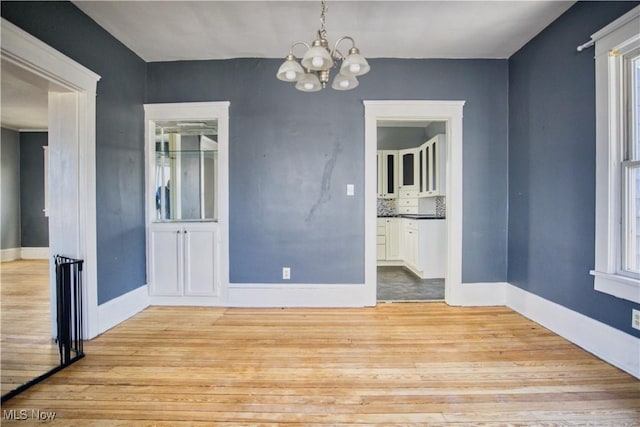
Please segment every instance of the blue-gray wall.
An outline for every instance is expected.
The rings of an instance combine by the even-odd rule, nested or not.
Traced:
[[[0,228],[1,232],[0,239],[0,249],[13,249],[21,247],[20,232],[20,149],[19,132],[2,127],[0,138],[0,159],[1,163],[0,168],[1,177],[0,181],[1,185],[0,192]]]
[[[98,284],[98,302],[101,304],[145,284],[146,280],[144,200],[144,113],[143,106],[145,94],[146,63],[69,2],[22,2],[2,1],[1,6],[2,17],[13,23],[101,76],[97,89],[96,108],[96,164]]]
[[[594,268],[595,234],[595,80],[593,47],[579,54],[575,47],[590,39],[590,35],[638,4],[638,2],[579,2],[509,59],[509,212],[508,281],[516,286],[636,336],[640,336],[640,332],[631,328],[631,309],[639,305],[595,291],[589,270]]]
[[[274,78],[281,60],[238,59],[234,60],[148,63],[147,102],[230,101],[230,280],[237,283],[262,283],[281,282],[282,266],[291,266],[291,281],[299,283],[362,283],[364,276],[364,214],[363,210],[364,148],[364,100],[403,99],[464,100],[464,161],[463,282],[505,281],[507,272],[507,188],[508,68],[506,60],[371,60],[371,73],[362,77],[358,90],[342,92],[327,89],[319,93],[302,93]],[[356,197],[345,196],[345,185],[355,183]]]
[[[49,238],[48,219],[44,214],[44,159],[43,146],[48,146],[48,132],[20,132],[20,208],[21,242],[22,247],[49,247]]]

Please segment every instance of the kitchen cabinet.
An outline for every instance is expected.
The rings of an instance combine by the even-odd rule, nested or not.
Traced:
[[[440,278],[445,277],[446,271],[447,238],[446,229],[446,220],[442,219],[436,219],[418,220],[403,218],[401,227],[402,231],[402,249],[401,254],[404,265],[421,278]]]
[[[420,197],[424,197],[445,196],[446,170],[446,138],[444,134],[439,134],[427,141],[418,148],[419,194]]]
[[[397,210],[398,214],[417,214],[419,209],[419,202],[418,197],[419,193],[416,191],[403,189],[399,191],[399,197],[397,201]]]
[[[385,218],[385,238],[386,236],[385,259],[388,261],[395,261],[401,259],[400,250],[400,242],[401,238],[400,233],[400,226],[401,218]]]
[[[415,220],[404,219],[403,249],[404,251],[403,258],[406,265],[415,272],[417,272],[421,270],[419,266],[419,249],[418,242],[419,244],[418,235],[419,231],[418,222]]]
[[[376,256],[378,261],[397,261],[401,259],[400,248],[401,250],[401,239],[400,230],[401,218],[390,217],[388,218],[377,218],[376,251]]]
[[[382,261],[386,260],[386,225],[385,218],[377,218],[376,239],[376,257],[377,261]]]
[[[171,223],[153,224],[149,226],[149,287],[151,296],[179,297],[188,296],[216,296],[218,291],[217,269],[218,265],[217,258],[217,223]]]
[[[398,150],[399,176],[400,182],[399,186],[401,191],[403,190],[408,191],[418,191],[419,185],[418,148],[414,148],[402,150]]]
[[[378,198],[392,199],[397,197],[398,187],[398,150],[377,150],[377,157],[378,165],[377,169],[378,185]]]

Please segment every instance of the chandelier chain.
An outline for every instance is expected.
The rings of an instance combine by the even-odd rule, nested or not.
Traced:
[[[327,39],[326,28],[325,29],[326,19],[326,13],[328,9],[325,0],[321,0],[321,10],[320,23],[321,27],[320,28],[319,33],[322,39]]]

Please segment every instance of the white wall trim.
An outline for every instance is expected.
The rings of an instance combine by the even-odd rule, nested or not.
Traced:
[[[62,85],[74,91],[81,92],[87,91],[95,93],[97,84],[100,76],[26,32],[2,17],[1,24],[1,35],[2,41],[1,50],[3,58],[46,79]]]
[[[626,131],[624,102],[626,86],[623,71],[629,54],[640,46],[640,5],[591,36],[595,42],[596,137],[595,192],[595,257],[594,268],[590,272],[594,277],[594,289],[640,304],[640,280],[628,276],[622,271],[624,220],[623,198],[624,190],[622,161],[624,157],[623,149]]]
[[[377,276],[376,265],[376,238],[377,164],[376,160],[377,140],[377,121],[384,120],[409,121],[414,120],[435,120],[447,122],[446,190],[447,194],[446,212],[447,224],[447,261],[445,285],[445,301],[451,305],[463,305],[464,292],[472,287],[462,287],[462,229],[463,207],[463,128],[462,124],[464,101],[399,101],[363,101],[365,108],[365,202],[364,206],[365,224],[365,277],[367,305],[375,305]]]
[[[21,258],[26,259],[41,260],[50,259],[50,252],[49,247],[21,247]]]
[[[0,262],[6,262],[16,260],[21,258],[21,248],[6,248],[8,249],[4,249],[0,250]]]
[[[103,333],[140,312],[149,306],[148,285],[143,285],[127,293],[98,306],[97,312],[98,324],[98,332],[96,335]]]
[[[481,283],[463,283],[460,287],[453,290],[455,292],[459,292],[459,294],[453,295],[453,299],[457,303],[449,305],[468,306],[502,306],[506,305],[505,287],[509,284],[505,282],[483,282]]]
[[[640,339],[593,319],[512,285],[506,284],[505,288],[506,302],[508,307],[559,335],[605,361],[640,379]]]
[[[90,338],[98,334],[97,263],[95,153],[96,132],[95,127],[96,105],[95,101],[97,84],[100,76],[6,20],[1,18],[1,41],[0,50],[2,58],[26,70],[49,80],[53,86],[57,86],[76,93],[77,99],[74,111],[66,110],[62,113],[67,121],[76,125],[79,162],[78,197],[80,205],[78,231],[78,253],[72,255],[84,258],[85,286],[86,284],[84,327],[86,336]],[[55,302],[52,300],[52,316],[55,316]],[[53,251],[56,242],[49,241]],[[54,320],[52,327],[56,328]]]
[[[366,284],[276,284],[229,284],[228,306],[233,307],[362,307],[371,305],[367,297]]]

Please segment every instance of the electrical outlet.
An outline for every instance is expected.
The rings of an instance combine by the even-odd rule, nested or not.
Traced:
[[[290,278],[290,267],[283,267],[282,272],[282,279],[289,280]]]
[[[640,330],[640,310],[632,309],[632,327]]]

